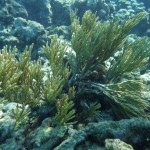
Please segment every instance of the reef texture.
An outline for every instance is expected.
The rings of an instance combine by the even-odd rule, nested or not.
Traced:
[[[150,96],[149,92],[150,78],[150,67],[148,59],[150,56],[150,22],[148,16],[150,4],[148,0],[143,2],[134,0],[63,0],[0,0],[0,50],[0,90],[0,149],[5,150],[72,150],[139,150],[150,150]],[[137,34],[128,36],[129,33]],[[148,37],[137,37],[144,35]],[[79,11],[75,12],[76,8]]]

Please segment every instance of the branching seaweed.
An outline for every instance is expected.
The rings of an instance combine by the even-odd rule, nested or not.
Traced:
[[[1,50],[0,55],[0,84],[1,92],[1,96],[3,96],[7,99],[8,97],[8,99],[13,101],[14,100],[12,94],[13,96],[14,91],[17,90],[18,86],[17,87],[17,82],[19,78],[21,75],[21,70],[20,72],[17,68],[17,62],[15,58],[15,54],[10,52],[15,49],[15,46],[13,50],[10,48],[6,46]]]
[[[70,98],[68,97],[73,98],[74,98],[74,90],[72,87],[69,91],[69,93],[67,96],[67,94],[62,95],[62,98],[57,100],[56,106],[57,112],[52,121],[54,125],[58,125],[59,126],[64,125],[73,124],[73,122],[69,122],[75,118],[75,109],[73,109],[74,104],[72,100],[68,99]],[[70,96],[69,97],[68,96],[68,95]]]
[[[18,103],[15,109],[12,109],[11,113],[11,117],[15,119],[16,121],[15,128],[19,128],[18,127],[25,124],[29,119],[29,114],[31,113],[29,108],[25,108],[27,107],[24,105],[19,106]]]
[[[21,110],[17,105],[16,110],[12,110],[12,115],[17,121],[16,127],[27,121],[30,111],[25,111],[26,104],[31,108],[35,107],[39,105],[46,104],[50,107],[55,105],[56,114],[52,118],[52,123],[59,126],[64,125],[72,124],[76,122],[75,111],[76,105],[80,107],[80,104],[75,100],[83,94],[89,94],[103,95],[107,96],[107,100],[118,118],[128,118],[141,116],[144,117],[149,117],[147,112],[149,111],[150,104],[148,100],[143,97],[143,92],[147,92],[147,88],[145,84],[140,81],[132,80],[120,81],[118,82],[117,78],[123,75],[141,67],[144,64],[147,57],[150,57],[150,42],[149,38],[140,38],[132,42],[127,42],[127,36],[134,26],[147,16],[144,12],[140,13],[134,17],[121,23],[114,20],[101,23],[96,16],[90,11],[86,11],[80,23],[80,22],[75,13],[71,14],[72,23],[71,27],[72,31],[71,47],[75,52],[74,58],[70,57],[66,64],[64,56],[65,57],[68,46],[66,42],[62,42],[56,35],[52,38],[50,46],[47,44],[44,49],[49,65],[47,71],[42,71],[42,65],[40,60],[32,62],[31,59],[31,53],[33,45],[25,47],[25,50],[17,60],[16,55],[16,48],[13,49],[6,46],[0,51],[0,98],[4,98],[4,99],[22,104]],[[99,114],[99,110],[101,106],[99,102],[95,103],[91,102],[85,114],[84,118],[89,118]],[[114,60],[114,61],[107,70],[105,64],[117,51],[120,51],[120,55],[118,56],[118,60]],[[65,88],[67,83],[68,88]],[[69,63],[70,59],[72,62]]]
[[[127,42],[123,47],[123,51],[121,55],[117,61],[111,65],[111,66],[107,73],[107,77],[106,77],[108,81],[110,81],[114,80],[118,77],[123,75],[124,73],[128,73],[142,67],[146,62],[148,57],[150,56],[150,51],[149,47],[150,43],[150,39],[145,37],[143,38],[141,38],[131,43]]]
[[[131,29],[143,19],[145,18],[147,14],[145,13],[140,13],[132,19],[130,19],[121,23],[120,23],[115,20],[107,22],[101,23],[98,19],[94,13],[93,15],[91,11],[86,11],[82,19],[82,23],[80,25],[79,19],[76,18],[74,12],[72,15],[72,21],[73,19],[72,26],[72,37],[71,42],[73,50],[76,52],[77,63],[78,71],[81,74],[81,78],[84,78],[89,72],[89,70],[93,70],[94,67],[100,63],[102,63],[112,56],[123,44],[125,41],[128,34]]]
[[[82,19],[81,23],[74,13],[72,13],[72,18],[73,22],[71,28],[72,26],[72,37],[71,41],[72,47],[76,53],[77,64],[78,70],[78,78],[79,82],[80,80],[77,94],[90,93],[94,93],[98,95],[103,93],[109,97],[108,100],[117,116],[122,117],[126,117],[141,116],[146,117],[146,111],[149,109],[150,105],[148,101],[142,97],[142,92],[146,91],[146,86],[140,81],[129,81],[117,83],[116,79],[124,74],[135,70],[139,68],[144,64],[147,57],[150,57],[150,42],[149,38],[141,38],[132,42],[127,42],[127,37],[132,28],[148,15],[143,12],[138,14],[134,17],[121,23],[114,20],[102,23],[99,22],[97,17],[88,10],[84,15]],[[121,49],[123,50],[122,54],[119,56],[118,60],[111,64],[108,70],[105,70],[104,65],[105,65],[105,61],[114,56],[115,52],[119,51]],[[98,76],[102,76],[105,78],[105,82],[100,81],[96,83],[94,79]],[[84,80],[88,80],[87,84]],[[96,67],[98,66],[104,66],[102,67]]]
[[[91,91],[89,88],[88,92],[92,92],[100,95],[101,94],[103,93],[109,97],[108,100],[111,105],[113,110],[118,118],[129,118],[141,116],[144,117],[149,117],[148,113],[147,116],[145,111],[147,111],[150,107],[150,105],[148,100],[144,98],[144,92],[148,92],[147,87],[146,85],[139,81],[133,80],[130,80],[119,83],[109,84],[105,84],[105,85],[97,83],[91,82],[84,83],[85,85],[85,87],[91,87]]]
[[[70,72],[66,65],[65,63],[64,65],[63,59],[66,51],[67,45],[59,40],[57,36],[54,36],[53,38],[50,46],[46,45],[45,49],[45,53],[48,58],[48,59],[50,63],[50,70],[47,75],[47,81],[46,79],[45,84],[43,90],[43,94],[46,101],[50,103],[56,101],[56,97],[57,99],[59,95],[60,96],[63,87],[67,81],[70,74]]]
[[[142,116],[143,117],[150,117],[149,114],[146,114],[146,111],[148,111],[150,107],[150,104],[148,100],[144,98],[143,92],[148,92],[147,88],[146,84],[145,86],[142,82],[132,80],[128,80],[120,83],[107,85],[105,87],[103,90],[104,94],[106,94],[110,99],[109,101],[115,113],[118,118],[122,118],[126,117],[129,118]]]

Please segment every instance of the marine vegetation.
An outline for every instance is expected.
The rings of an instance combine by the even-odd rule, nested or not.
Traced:
[[[130,80],[122,81],[121,79],[123,75],[132,72],[130,71],[135,71],[145,64],[146,60],[150,55],[150,39],[146,37],[140,38],[133,42],[129,41],[127,37],[133,27],[137,25],[140,21],[146,17],[145,13],[140,13],[134,17],[121,23],[114,20],[107,22],[101,23],[96,16],[89,11],[87,11],[84,15],[82,19],[82,24],[78,19],[75,14],[72,14],[73,23],[72,24],[72,37],[71,42],[73,50],[76,52],[77,78],[78,84],[79,82],[78,93],[85,93],[83,92],[94,93],[100,95],[103,93],[109,97],[108,100],[115,114],[120,118],[128,118],[138,116],[148,117],[150,115],[145,111],[148,111],[150,106],[149,101],[144,98],[143,95],[144,92],[148,92],[148,87],[139,80]],[[115,60],[115,54],[119,51],[120,52]],[[110,64],[107,68],[108,59]],[[112,56],[114,59],[111,60]]]
[[[7,46],[2,49],[0,53],[0,96],[8,101],[20,103],[21,106],[12,111],[12,115],[18,122],[17,127],[32,117],[32,111],[36,109],[43,110],[48,107],[50,113],[50,117],[52,117],[52,121],[51,125],[62,126],[60,125],[76,124],[82,120],[83,122],[100,114],[100,109],[103,108],[103,104],[100,99],[104,99],[109,105],[118,119],[124,118],[141,117],[149,117],[150,102],[144,97],[144,93],[148,92],[148,86],[139,79],[132,79],[124,78],[125,75],[138,70],[145,65],[148,57],[150,57],[150,39],[145,37],[139,38],[134,41],[128,41],[128,35],[130,32],[142,19],[146,18],[147,14],[142,12],[133,17],[128,20],[121,22],[114,20],[104,22],[100,22],[96,15],[90,11],[86,11],[81,21],[77,18],[76,13],[72,12],[71,17],[72,22],[71,26],[72,36],[70,45],[65,42],[60,40],[57,35],[53,36],[50,44],[43,47],[48,63],[47,69],[43,70],[41,60],[31,61],[31,52],[34,45],[27,46],[22,54],[18,54],[16,47],[12,48]],[[99,99],[94,100],[94,96],[101,97]],[[70,47],[73,52],[67,52]],[[30,109],[25,109],[26,104]],[[44,114],[39,113],[37,117]]]

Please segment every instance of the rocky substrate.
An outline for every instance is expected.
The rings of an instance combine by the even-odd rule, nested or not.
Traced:
[[[71,10],[79,9],[78,14],[81,17],[86,10],[90,9],[94,12],[98,11],[97,12],[99,17],[106,21],[110,16],[113,11],[113,7],[109,0],[94,1],[80,0],[75,1],[63,0],[37,0],[39,1],[33,0],[1,0],[0,3],[0,50],[6,45],[13,46],[17,46],[19,51],[23,51],[26,45],[30,45],[34,42],[33,55],[32,55],[35,60],[38,56],[38,53],[47,42],[50,42],[50,38],[52,34],[57,34],[63,38],[70,39],[70,14]]]
[[[1,136],[0,143],[0,148],[4,150],[18,150],[22,149],[27,150],[68,150],[75,150],[73,149],[80,150],[109,150],[110,148],[113,150],[125,149],[126,150],[150,150],[150,120],[146,119],[140,118],[127,119],[118,121],[101,121],[97,123],[90,123],[85,127],[82,125],[78,125],[75,130],[72,126],[50,127],[51,118],[46,118],[38,128],[27,130],[27,125],[18,129],[14,128],[15,123],[16,121],[8,115],[11,108],[16,107],[15,103],[5,106],[1,106],[2,110],[4,110],[0,112],[0,138]]]
[[[31,127],[31,121],[17,128],[16,127],[17,122],[11,115],[11,111],[17,107],[18,103],[11,103],[5,104],[1,98],[0,100],[0,149],[5,150],[71,150],[75,149],[78,150],[116,150],[120,149],[131,150],[133,149],[138,150],[150,150],[150,120],[141,118],[136,118],[117,121],[112,121],[112,117],[108,116],[109,120],[104,114],[104,119],[100,120],[96,123],[88,123],[86,126],[82,124],[75,126],[75,125],[56,127],[51,126],[51,118],[44,119],[41,124]],[[53,0],[6,0],[0,0],[0,50],[4,45],[13,46],[17,46],[20,51],[23,51],[26,45],[30,45],[34,42],[34,48],[32,54],[33,59],[37,58],[43,46],[46,42],[50,42],[50,39],[53,34],[57,34],[63,38],[70,39],[70,10],[78,9],[78,16],[81,17],[86,10],[90,9],[98,15],[102,21],[111,19],[115,16],[121,20],[126,19],[123,17],[128,17],[136,14],[141,11],[149,11],[147,7],[149,4],[148,0],[143,3],[139,1],[133,1],[118,0],[119,4],[117,6],[115,1],[105,0]],[[140,32],[144,33],[144,35],[150,35],[148,20],[145,20],[138,28]],[[150,76],[149,71],[139,77],[149,85],[150,83]]]
[[[33,54],[32,56],[35,60],[38,56],[38,54],[41,50],[43,45],[50,41],[51,36],[54,34],[58,34],[61,38],[70,39],[70,12],[73,10],[78,10],[77,15],[81,18],[86,10],[92,10],[92,12],[96,13],[100,20],[105,21],[110,19],[116,17],[121,20],[123,20],[140,12],[145,11],[149,12],[149,10],[145,7],[144,3],[135,1],[135,0],[131,1],[127,1],[121,0],[117,1],[105,0],[74,0],[75,1],[69,0],[38,0],[38,2],[35,0],[1,0],[0,3],[0,50],[6,45],[13,46],[18,46],[19,51],[23,51],[26,45],[30,45],[34,42]],[[137,28],[141,28],[134,32],[141,35],[149,35],[150,31],[149,30],[150,24],[148,24],[149,20],[147,19],[140,24]]]

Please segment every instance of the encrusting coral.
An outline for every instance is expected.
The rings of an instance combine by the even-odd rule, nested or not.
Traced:
[[[17,56],[16,48],[11,48],[5,47],[1,50],[0,57],[0,96],[5,98],[6,100],[16,102],[22,104],[22,108],[18,108],[12,112],[12,116],[19,122],[17,126],[26,120],[25,117],[28,117],[34,107],[39,107],[44,108],[45,104],[49,107],[54,106],[54,110],[55,114],[52,118],[52,125],[67,125],[70,123],[75,123],[79,120],[76,120],[79,112],[76,112],[77,107],[83,107],[78,102],[83,100],[82,99],[76,100],[80,95],[88,93],[99,95],[104,95],[108,97],[107,100],[118,118],[128,118],[141,116],[144,117],[149,117],[149,107],[150,105],[148,100],[144,98],[142,94],[148,91],[146,85],[139,80],[130,80],[122,81],[118,79],[123,75],[141,67],[145,63],[146,58],[150,56],[150,40],[147,38],[140,38],[132,42],[127,41],[127,37],[132,28],[148,15],[143,12],[128,20],[121,23],[114,20],[101,23],[96,16],[90,11],[86,11],[81,22],[79,20],[76,16],[76,12],[71,14],[72,23],[71,26],[72,31],[71,46],[75,53],[74,62],[71,62],[68,54],[68,62],[64,62],[64,60],[68,47],[67,43],[61,41],[57,36],[53,36],[50,46],[47,44],[44,48],[45,53],[50,65],[49,66],[50,69],[45,72],[42,70],[42,66],[40,60],[33,62],[30,59],[33,45],[27,47],[21,56]],[[98,102],[92,102],[87,106],[87,110],[83,112],[82,117],[85,119],[93,117],[99,113],[99,109],[104,106]],[[117,51],[119,51],[118,60],[113,59],[113,63],[107,68],[106,63],[110,58],[114,56]],[[25,105],[29,105],[31,111],[25,111]],[[42,80],[45,75],[46,80]],[[19,116],[23,118],[19,120]]]

